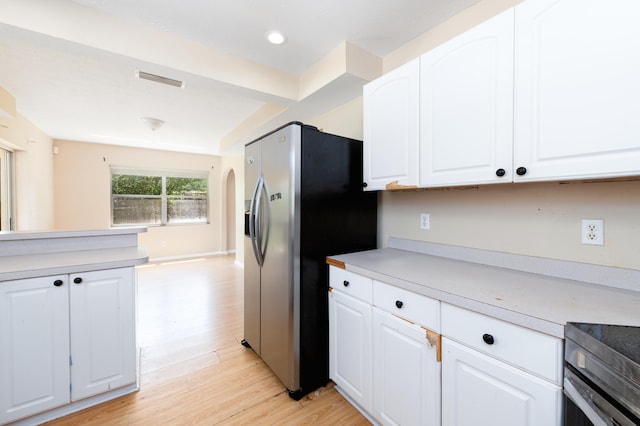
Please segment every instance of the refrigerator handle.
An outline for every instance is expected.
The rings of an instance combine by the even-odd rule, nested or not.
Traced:
[[[265,197],[260,197],[261,201],[263,198],[267,200],[263,207],[261,202],[260,209],[261,221],[260,232],[260,236],[258,248],[263,264],[266,255],[268,244],[270,229],[270,221],[269,194],[267,186],[266,181],[263,176],[262,181],[262,189],[261,191],[264,196]],[[264,214],[264,217],[261,216]]]
[[[262,266],[262,260],[258,250],[257,242],[259,229],[259,218],[258,214],[259,210],[259,194],[261,193],[262,181],[262,176],[260,176],[256,182],[251,200],[249,215],[249,236],[254,254],[254,255],[259,266]]]

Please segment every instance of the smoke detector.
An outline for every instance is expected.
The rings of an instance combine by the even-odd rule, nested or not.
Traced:
[[[142,122],[151,130],[155,132],[158,129],[164,124],[164,121],[156,118],[150,117],[145,117],[141,118]]]

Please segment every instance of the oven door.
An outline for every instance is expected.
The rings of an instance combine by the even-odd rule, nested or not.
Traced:
[[[590,386],[580,377],[568,368],[565,368],[564,389],[565,398],[564,417],[564,426],[638,426],[637,419],[630,418],[613,405],[603,396]]]

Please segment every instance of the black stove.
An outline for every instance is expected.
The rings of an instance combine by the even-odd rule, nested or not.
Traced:
[[[624,425],[640,425],[640,327],[577,323],[568,323],[565,328],[565,425],[577,426]]]

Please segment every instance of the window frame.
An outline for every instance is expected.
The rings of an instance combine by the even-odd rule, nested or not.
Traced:
[[[146,168],[140,168],[117,166],[111,166],[109,177],[110,207],[110,219],[111,227],[148,226],[148,227],[165,226],[181,226],[211,224],[210,191],[211,193],[209,172],[196,170],[191,171],[179,170],[170,170]],[[173,198],[177,199],[184,198],[184,195],[167,195],[167,178],[205,179],[207,184],[207,189],[205,198],[206,204],[206,217],[204,221],[182,222],[169,222],[168,218],[169,200]],[[160,223],[140,223],[114,224],[114,200],[116,196],[124,198],[151,199],[160,198]],[[160,195],[146,194],[114,194],[113,189],[113,175],[143,176],[160,177],[162,186]],[[190,197],[194,199],[201,199],[204,197]]]

